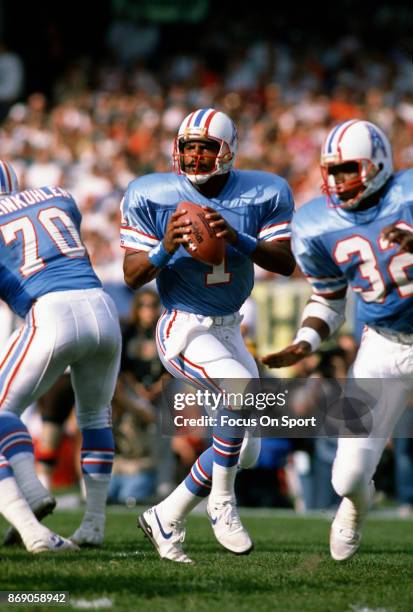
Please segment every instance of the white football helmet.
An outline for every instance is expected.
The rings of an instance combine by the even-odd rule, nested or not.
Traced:
[[[323,189],[333,204],[346,209],[355,209],[360,202],[380,189],[393,173],[392,148],[387,137],[380,128],[370,122],[362,120],[351,120],[340,124],[333,128],[328,135],[323,145],[321,153],[321,170],[323,178]],[[347,162],[356,162],[358,178],[337,182],[334,174],[329,173],[329,168]],[[343,194],[350,192],[354,191],[355,195],[350,198],[343,198]]]
[[[6,195],[17,192],[19,188],[17,177],[10,163],[5,161],[0,160],[0,195]]]
[[[231,170],[236,156],[238,140],[236,127],[231,119],[224,113],[211,108],[195,110],[185,118],[179,127],[178,134],[174,141],[173,158],[175,172],[179,174],[185,174],[192,183],[197,184],[201,184],[206,182],[213,176],[227,173]],[[183,147],[184,143],[195,140],[211,140],[218,143],[219,149],[215,157],[215,163],[211,171],[205,172],[199,172],[191,173],[185,172],[184,164]]]

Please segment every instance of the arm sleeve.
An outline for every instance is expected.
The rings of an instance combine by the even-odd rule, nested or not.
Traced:
[[[291,237],[291,220],[294,209],[294,202],[291,190],[287,182],[283,180],[277,195],[272,198],[263,215],[260,221],[260,225],[257,236],[258,240],[262,241],[289,240]]]
[[[80,233],[80,229],[82,218],[82,216],[80,211],[74,199],[71,195],[72,194],[67,193],[66,199],[68,203],[68,208],[69,212],[71,215],[77,229]]]
[[[312,286],[314,293],[323,296],[327,298],[337,292],[347,287],[347,280],[342,274],[339,268],[324,249],[317,239],[312,237],[304,239],[300,236],[300,232],[293,227],[292,250],[298,264],[305,276]]]
[[[129,248],[138,251],[149,251],[154,247],[158,245],[161,240],[157,235],[155,225],[151,217],[148,204],[133,188],[128,188],[126,193],[120,204],[122,218],[120,231],[121,245],[124,248]]]

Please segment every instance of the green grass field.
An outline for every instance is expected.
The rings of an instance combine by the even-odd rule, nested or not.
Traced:
[[[193,566],[183,566],[160,560],[150,544],[136,528],[136,511],[109,508],[106,542],[104,549],[54,555],[31,556],[20,548],[9,549],[1,548],[1,574],[0,585],[2,590],[69,590],[73,607],[92,607],[94,601],[103,598],[107,601],[94,609],[123,611],[146,610],[156,611],[194,610],[238,611],[242,610],[336,612],[345,610],[355,612],[413,611],[413,523],[409,520],[389,520],[370,518],[366,524],[362,547],[358,555],[346,563],[338,565],[328,557],[328,538],[329,522],[322,518],[284,517],[270,511],[260,514],[247,512],[241,515],[255,542],[255,551],[249,556],[234,556],[220,548],[205,517],[201,515],[192,517],[188,523],[186,550],[197,563]],[[81,513],[77,511],[59,511],[46,520],[47,525],[68,536],[78,524]],[[31,607],[37,610],[60,609],[48,607]]]

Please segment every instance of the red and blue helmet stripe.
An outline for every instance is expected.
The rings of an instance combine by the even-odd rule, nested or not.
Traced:
[[[348,128],[358,122],[359,120],[355,120],[349,120],[341,123],[336,126],[328,135],[323,145],[322,150],[322,157],[325,156],[336,155],[341,156],[340,145],[342,139]]]
[[[189,117],[184,129],[193,128],[202,128],[207,131],[212,120],[218,111],[214,109],[210,108],[204,108],[193,112]]]
[[[5,195],[13,193],[19,190],[19,187],[17,177],[10,163],[0,160],[0,194]]]

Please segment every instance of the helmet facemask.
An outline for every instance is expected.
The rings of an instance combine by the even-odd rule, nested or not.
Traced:
[[[174,169],[177,174],[184,174],[193,184],[202,184],[208,181],[211,177],[226,173],[231,169],[233,156],[229,150],[228,146],[224,141],[213,138],[203,138],[190,135],[175,140],[173,157],[174,165]],[[198,154],[184,151],[185,144],[193,142],[209,142],[215,145],[216,152],[211,151],[207,151]],[[208,162],[209,160],[214,160],[213,167]],[[190,160],[190,164],[186,163],[186,160]]]
[[[339,164],[327,163],[321,165],[321,170],[323,181],[322,190],[329,198],[332,205],[349,210],[357,208],[361,201],[376,191],[372,182],[382,168],[377,166],[369,159],[358,159],[354,160],[348,160]],[[340,173],[354,174],[355,176],[347,178],[343,180],[337,180],[336,175]],[[330,169],[343,167],[340,172],[332,173]],[[344,169],[347,164],[349,169]]]

